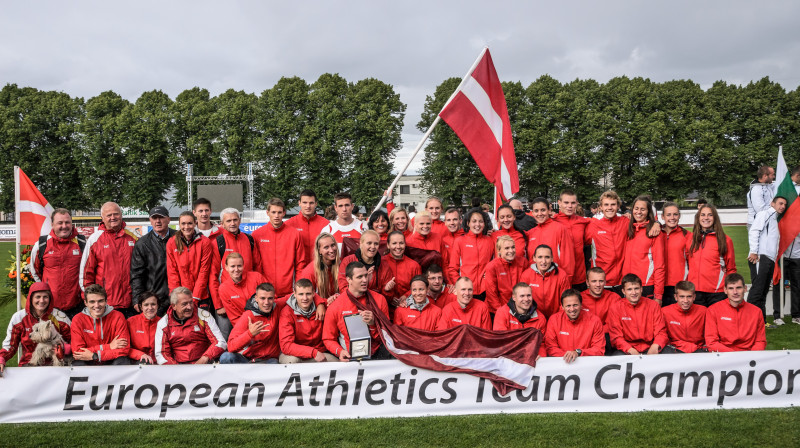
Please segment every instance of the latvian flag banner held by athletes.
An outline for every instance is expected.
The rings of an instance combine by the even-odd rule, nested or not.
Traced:
[[[511,127],[505,97],[488,48],[484,48],[476,63],[461,83],[442,110],[439,115],[453,130],[464,144],[486,178],[497,187],[498,192],[505,201],[519,191],[519,185],[517,164],[513,145]]]
[[[800,232],[800,201],[798,201],[798,195],[797,190],[791,178],[791,173],[788,169],[783,154],[781,147],[779,153],[776,174],[776,178],[779,183],[776,193],[776,196],[784,197],[787,202],[786,211],[779,217],[778,227],[779,225],[780,239],[778,255],[781,256]]]
[[[18,230],[18,238],[19,244],[26,245],[32,245],[36,243],[41,235],[46,235],[50,233],[51,227],[50,215],[52,214],[53,208],[26,174],[19,167],[15,167],[16,203]]]
[[[505,395],[512,391],[525,389],[535,374],[534,368],[543,337],[539,330],[532,328],[508,331],[490,331],[470,325],[461,325],[445,330],[429,331],[396,325],[380,311],[368,292],[365,306],[356,300],[349,298],[359,310],[369,310],[373,311],[382,341],[389,352],[397,359],[410,366],[442,372],[465,373],[490,380],[500,394]]]

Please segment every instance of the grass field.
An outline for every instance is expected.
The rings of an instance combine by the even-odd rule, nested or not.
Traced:
[[[425,446],[470,447],[493,446],[644,447],[681,446],[706,447],[797,446],[800,439],[800,410],[796,408],[779,409],[691,411],[625,413],[486,415],[397,419],[313,420],[215,420],[176,422],[151,422],[137,421],[96,423],[86,422],[0,425],[0,446],[106,446],[167,447],[192,445],[197,447],[256,446]],[[800,348],[800,326],[789,324],[767,332],[768,349]],[[734,242],[739,271],[748,279],[746,234],[743,226],[725,228]],[[16,307],[11,295],[0,295],[0,330],[5,328]],[[0,243],[0,259],[4,259],[8,249],[13,250],[13,244]]]
[[[629,413],[491,415],[394,419],[245,421],[215,420],[184,422],[122,422],[0,425],[0,445],[11,446],[106,446],[167,447],[189,446],[202,447],[326,446],[471,447],[495,446],[500,447],[533,446],[588,447],[715,447],[796,446],[800,436],[800,409],[791,408],[758,410],[653,412]]]

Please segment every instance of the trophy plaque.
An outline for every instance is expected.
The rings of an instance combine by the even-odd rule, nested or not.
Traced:
[[[371,338],[368,326],[364,323],[360,314],[352,314],[344,317],[345,324],[348,332],[350,342],[349,351],[352,360],[359,360],[370,359],[371,353]]]

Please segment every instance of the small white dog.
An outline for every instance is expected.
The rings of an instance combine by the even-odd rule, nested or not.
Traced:
[[[63,348],[65,341],[50,320],[37,322],[33,327],[30,336],[31,341],[37,342],[37,346],[32,354],[29,364],[31,366],[47,365],[51,359],[53,366],[65,366],[64,362],[56,354],[57,346]]]

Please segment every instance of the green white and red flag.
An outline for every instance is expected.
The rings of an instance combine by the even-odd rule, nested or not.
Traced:
[[[800,232],[800,203],[796,189],[790,176],[791,174],[786,165],[781,147],[779,150],[778,160],[776,166],[776,181],[780,182],[777,187],[776,196],[784,197],[787,202],[786,211],[778,217],[778,225],[780,234],[780,238],[778,256],[781,257],[787,248]]]

